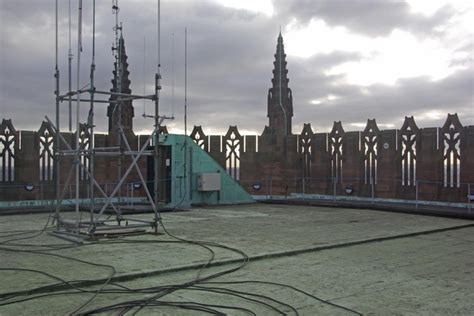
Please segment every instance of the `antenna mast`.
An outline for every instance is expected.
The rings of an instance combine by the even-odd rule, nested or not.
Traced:
[[[70,94],[72,91],[72,62],[73,56],[71,48],[71,0],[69,0],[68,7],[69,16],[68,39],[68,89],[69,95],[68,99],[69,119],[69,130],[71,133],[72,129],[72,95]]]
[[[161,75],[160,70],[161,66],[160,61],[160,12],[160,0],[158,0],[157,3],[157,72],[155,76],[155,112],[154,116],[155,124],[155,138],[153,142],[154,146],[154,198],[155,202],[154,204],[155,222],[160,221],[159,208],[159,190],[158,186],[159,182],[159,164],[160,160],[159,153],[159,139],[160,129],[159,106],[159,102],[161,86]],[[155,232],[156,234],[159,227],[155,226]]]
[[[174,110],[175,86],[175,82],[174,63],[174,33],[172,33],[172,37],[171,54],[171,59],[172,77],[172,101],[171,99],[172,105],[172,117],[174,117]]]
[[[184,109],[184,122],[185,136],[187,136],[187,29],[185,26],[185,86]]]
[[[55,73],[54,75],[56,83],[56,88],[55,92],[56,98],[56,126],[58,130],[55,136],[55,154],[54,169],[56,192],[56,199],[55,218],[58,219],[59,215],[59,202],[60,198],[59,189],[60,185],[59,150],[59,124],[60,120],[59,107],[59,95],[60,93],[59,88],[59,78],[58,55],[58,0],[56,0],[55,3]]]
[[[115,16],[115,25],[113,29],[115,33],[115,47],[111,49],[113,49],[115,57],[115,73],[116,89],[117,97],[116,102],[114,108],[112,112],[112,123],[114,115],[118,117],[117,121],[117,125],[114,130],[117,134],[117,143],[120,149],[120,153],[124,151],[121,133],[122,129],[122,96],[121,98],[122,89],[122,54],[120,42],[122,28],[121,23],[119,27],[119,19],[118,15],[120,10],[118,4],[118,0],[112,0],[112,11]],[[117,170],[117,176],[118,182],[122,177],[123,155],[120,155],[118,159]],[[122,190],[118,190],[118,198],[121,203],[122,196]],[[118,208],[119,212],[119,219],[121,216],[121,207],[119,202]]]
[[[155,94],[149,95],[132,95],[128,88],[128,83],[122,79],[125,70],[124,61],[125,56],[121,25],[118,19],[118,0],[112,0],[112,10],[115,17],[115,42],[112,46],[112,51],[115,58],[114,85],[112,91],[104,91],[96,90],[95,84],[96,12],[96,0],[88,2],[92,7],[92,59],[90,67],[90,82],[82,88],[80,73],[83,41],[82,37],[83,19],[83,0],[78,0],[77,31],[76,87],[73,91],[71,78],[72,74],[71,29],[71,1],[69,1],[69,49],[68,53],[69,65],[69,91],[61,96],[59,89],[58,43],[59,11],[58,6],[59,0],[55,0],[55,71],[54,76],[56,80],[56,125],[46,116],[44,116],[55,134],[54,153],[54,162],[56,194],[56,213],[54,218],[57,222],[57,227],[53,234],[61,238],[80,243],[87,238],[93,238],[100,231],[106,230],[110,227],[117,229],[127,228],[129,221],[136,221],[134,225],[151,226],[157,231],[157,227],[160,221],[160,217],[152,196],[138,164],[139,159],[155,154],[158,158],[158,136],[159,124],[168,117],[158,117],[159,78],[161,79],[159,62],[156,77]],[[137,99],[143,99],[154,101],[156,106],[155,123],[153,131],[145,142],[139,142],[139,150],[133,150],[123,130],[122,124],[131,117],[122,117],[122,106],[124,101],[131,102]],[[122,218],[121,207],[123,200],[124,188],[129,188],[127,180],[134,167],[140,179],[142,187],[155,214],[154,221],[135,220],[127,217],[127,225],[121,225]],[[119,146],[96,147],[94,140],[94,108],[99,104],[109,104],[110,113],[113,119],[113,132],[117,133]],[[112,191],[103,189],[96,178],[94,165],[94,161],[98,156],[111,157],[118,162],[118,171],[119,178]],[[60,120],[59,103],[64,101],[76,102],[76,128],[73,140],[74,144],[70,144],[60,132],[59,126]],[[74,199],[76,217],[75,221],[61,218],[60,210],[71,183],[74,183],[75,194],[69,194],[69,199]],[[59,163],[63,156],[73,157],[73,163],[69,164],[70,168],[64,183],[60,183],[59,170]],[[86,125],[80,123],[80,102],[86,102],[91,105]],[[104,213],[111,208],[115,211],[117,224],[113,225],[106,224],[114,220],[103,219]],[[90,220],[83,220],[80,207],[86,204],[90,205]],[[86,193],[83,189],[81,180],[87,180],[82,183],[90,182]],[[103,201],[93,197],[98,192],[106,199]],[[155,139],[155,150],[150,149],[150,142]],[[100,99],[101,94],[109,96],[108,100]],[[158,188],[158,177],[155,177],[155,188]],[[72,116],[70,111],[70,128],[72,129]],[[89,94],[89,98],[80,97],[85,93]],[[60,142],[64,145],[65,149],[61,149]],[[100,205],[100,210],[96,212],[97,205]],[[125,86],[128,91],[122,91]],[[131,157],[125,160],[124,156]]]
[[[93,148],[94,136],[94,105],[95,85],[94,81],[95,67],[95,29],[96,25],[95,21],[96,15],[96,0],[93,0],[93,20],[92,53],[92,59],[90,69],[90,107],[88,115],[87,123],[87,127],[90,131],[90,135],[89,148]],[[91,209],[90,216],[91,214],[91,221],[93,220],[94,200],[94,192],[93,181],[92,177],[89,177],[89,194],[91,201],[90,205]],[[89,156],[89,168],[93,175],[94,173],[94,168],[95,158],[94,151],[90,149]]]
[[[78,17],[78,32],[77,63],[77,80],[76,84],[77,90],[76,94],[77,98],[76,111],[76,149],[80,148],[79,140],[80,136],[79,134],[80,128],[79,118],[80,114],[80,60],[82,48],[82,0],[79,0]],[[79,161],[80,163],[79,149],[75,156],[75,166],[76,182],[75,193],[76,203],[75,207],[76,215],[77,229],[79,226],[80,217],[79,212],[79,204],[78,202],[80,197],[79,168],[80,166]]]

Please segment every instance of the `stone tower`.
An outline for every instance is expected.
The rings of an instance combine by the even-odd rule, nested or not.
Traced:
[[[131,93],[127,57],[125,50],[124,38],[120,35],[119,42],[117,49],[117,58],[114,64],[114,67],[111,92],[125,93],[129,94]],[[133,125],[134,109],[132,104],[132,100],[125,100],[120,102],[121,106],[121,125],[126,135],[133,133]],[[112,133],[116,133],[119,125],[119,110],[116,102],[111,102],[107,109],[107,114],[109,122],[108,127],[109,134]],[[116,101],[120,97],[112,95],[109,99],[109,101]]]
[[[286,56],[284,49],[283,39],[280,31],[278,38],[273,71],[272,86],[268,92],[268,101],[267,116],[269,119],[268,131],[274,134],[283,135],[290,135],[292,131],[293,103],[292,92],[288,85],[289,80],[287,76],[288,72],[287,67]]]

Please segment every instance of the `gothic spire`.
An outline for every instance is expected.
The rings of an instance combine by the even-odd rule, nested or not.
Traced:
[[[111,81],[112,85],[111,92],[131,94],[129,75],[128,64],[127,59],[128,59],[125,48],[125,42],[121,33],[118,43],[118,46],[113,48],[116,53],[116,59],[114,63],[113,78]],[[121,124],[124,131],[132,132],[133,126],[132,118],[134,117],[134,111],[131,100],[120,101],[121,111]],[[110,103],[107,110],[107,115],[109,118],[109,132],[114,132],[118,126],[119,122],[117,103],[119,97],[113,94],[109,99]]]
[[[288,74],[286,56],[284,49],[283,38],[280,30],[278,37],[274,63],[272,83],[272,87],[269,89],[268,98],[268,111],[267,115],[269,118],[269,127],[274,133],[287,135],[291,134],[293,110],[292,99],[292,94],[291,90],[288,86],[289,80],[287,76]]]
[[[116,60],[114,63],[114,67],[112,83],[112,87],[111,92],[131,93],[128,67],[128,63],[127,61],[128,57],[125,50],[125,44],[122,34],[119,39],[118,49]],[[119,83],[121,86],[120,92],[118,87]],[[121,75],[119,79],[119,72],[121,72]]]

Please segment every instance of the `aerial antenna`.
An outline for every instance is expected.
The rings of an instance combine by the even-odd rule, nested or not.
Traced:
[[[90,131],[90,142],[89,147],[92,148],[94,140],[94,107],[95,85],[94,81],[95,67],[95,42],[96,20],[96,0],[93,0],[93,17],[92,40],[92,57],[90,69],[90,107],[88,115],[87,123],[87,127]],[[91,201],[91,211],[90,213],[91,217],[91,221],[93,221],[94,199],[93,179],[89,176],[89,194]],[[89,156],[89,168],[92,173],[94,172],[94,168],[95,156],[93,151],[90,151]]]
[[[155,223],[160,222],[161,216],[159,213],[159,193],[158,182],[160,174],[159,169],[159,138],[160,128],[159,105],[159,99],[161,87],[160,80],[161,80],[160,67],[161,67],[160,62],[160,0],[158,0],[157,3],[157,55],[158,58],[157,71],[155,75],[155,109],[154,118],[155,124],[154,124],[156,133],[154,139],[153,143],[154,147],[154,198],[155,202],[154,207],[155,219]],[[155,226],[155,233],[157,233],[158,226]]]
[[[174,63],[174,33],[172,33],[171,58],[172,77],[172,101],[171,99],[172,107],[172,117],[174,117],[174,109],[175,87],[175,82]]]
[[[56,108],[56,123],[57,131],[55,137],[55,146],[54,150],[56,155],[60,154],[59,153],[59,136],[60,128],[59,124],[60,120],[59,107],[59,78],[58,55],[58,0],[56,0],[55,3],[55,75],[54,73],[56,88],[55,92],[56,98],[55,102]],[[55,216],[56,220],[59,216],[59,196],[60,176],[60,172],[59,159],[56,160],[58,161],[54,164],[55,168],[54,172],[55,174],[56,198]]]
[[[158,70],[158,74],[160,74],[160,66],[161,68],[160,59],[160,49],[161,51],[160,42],[160,23],[160,0],[158,0],[157,5],[157,38],[158,48],[157,52]]]
[[[69,129],[70,133],[72,130],[72,94],[71,96],[72,88],[72,62],[73,56],[71,46],[71,0],[69,0],[68,7],[69,16],[68,23],[68,89],[69,95],[68,99]]]
[[[160,56],[160,4],[160,0],[158,0],[157,3],[157,72],[155,75],[155,116],[143,114],[143,117],[149,117],[154,118],[155,122],[155,126],[156,128],[159,124],[159,96],[160,98],[159,92],[161,89],[161,84],[160,82],[162,77],[161,76],[160,67],[161,69]]]
[[[91,131],[91,136],[93,133],[93,128],[94,102],[94,98],[95,86],[94,82],[95,62],[95,29],[96,25],[95,20],[95,0],[93,0],[93,17],[92,40],[92,57],[90,69],[90,111],[89,109],[87,124]]]
[[[143,66],[142,71],[143,89],[143,95],[145,95],[146,89],[145,79],[146,65],[146,38],[144,35],[143,40]],[[145,104],[145,99],[143,99],[143,117],[147,116],[146,115]]]
[[[115,47],[111,48],[114,51],[116,63],[115,64],[115,69],[116,93],[118,93],[114,107],[111,115],[113,121],[114,116],[117,116],[117,125],[119,126],[114,126],[117,133],[117,143],[119,148],[120,146],[120,151],[123,151],[123,143],[121,134],[122,124],[122,99],[121,95],[122,91],[122,74],[123,70],[122,59],[122,52],[120,43],[120,39],[122,39],[122,23],[119,27],[119,11],[118,0],[112,0],[112,12],[115,16],[115,25],[113,29],[115,33]],[[120,155],[117,165],[117,178],[121,179],[122,175],[123,155]],[[122,191],[119,189],[118,196],[120,202],[122,198]],[[121,214],[121,207],[119,204],[118,209],[118,213]]]
[[[185,26],[185,53],[184,51],[185,59],[185,75],[184,102],[184,122],[185,136],[187,136],[187,29]]]
[[[76,109],[76,148],[80,148],[79,145],[79,138],[80,124],[79,124],[80,106],[80,60],[82,48],[82,0],[79,0],[78,17],[78,35],[77,42],[78,40],[77,49],[77,66],[76,81],[77,89],[76,94],[77,98]],[[78,150],[75,157],[76,163],[75,169],[76,179],[76,190],[75,195],[76,201],[79,201],[79,187],[79,160],[80,162],[79,154]],[[79,225],[79,205],[77,202],[75,208],[76,213],[77,225]]]

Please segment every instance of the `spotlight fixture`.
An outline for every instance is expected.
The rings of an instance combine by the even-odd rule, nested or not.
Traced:
[[[254,190],[260,190],[262,186],[260,182],[257,182],[253,184],[252,187]]]
[[[33,191],[35,187],[33,184],[25,184],[24,187],[25,190],[29,192]]]
[[[352,192],[354,191],[352,186],[351,185],[347,185],[349,186],[346,186],[345,190],[346,194],[350,195],[350,194],[354,193]]]
[[[133,188],[136,190],[138,190],[142,188],[142,184],[140,183],[133,183]]]

